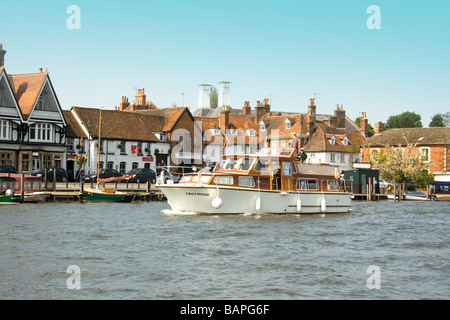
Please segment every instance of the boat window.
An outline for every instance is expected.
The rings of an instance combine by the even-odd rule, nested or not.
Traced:
[[[288,148],[285,148],[281,149],[281,150],[279,154],[281,156],[289,156],[292,152],[293,149]]]
[[[254,160],[255,159],[242,159],[238,167],[237,166],[237,170],[242,171],[248,171],[250,168]]]
[[[245,176],[239,176],[239,186],[250,187],[254,187],[255,185],[255,183],[253,177]]]
[[[297,179],[296,188],[298,190],[318,190],[319,188],[319,184],[317,179]]]
[[[200,179],[202,183],[207,183],[209,181],[210,177],[209,175],[201,175],[201,178]],[[199,180],[199,175],[194,175],[192,178],[192,182],[198,182]]]
[[[216,184],[220,184],[233,185],[234,181],[233,177],[231,176],[217,176],[215,177],[214,178],[214,183]]]
[[[293,172],[295,175],[297,172],[297,167],[295,162],[296,161],[292,162]]]
[[[180,179],[180,183],[184,183],[189,181],[190,180],[190,176],[182,176],[181,181]]]
[[[283,162],[283,175],[288,176],[286,175],[291,175],[292,171],[291,173],[291,163],[289,162]]]
[[[339,191],[339,181],[335,180],[328,180],[327,182],[327,186],[328,190],[333,191]]]
[[[224,167],[228,159],[222,159],[219,164],[218,170],[222,170]]]
[[[269,172],[269,160],[264,158],[259,158],[254,167],[255,172],[256,171],[263,172]]]
[[[222,170],[232,170],[234,169],[236,165],[238,160],[236,159],[228,159],[224,166]]]

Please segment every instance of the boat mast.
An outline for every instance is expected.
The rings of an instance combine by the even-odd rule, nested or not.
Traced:
[[[98,149],[97,166],[97,182],[99,179],[99,166],[100,160],[99,162],[100,156],[100,152],[101,140],[100,134],[101,136],[101,114],[102,110],[100,108],[99,122],[99,126],[98,143]]]

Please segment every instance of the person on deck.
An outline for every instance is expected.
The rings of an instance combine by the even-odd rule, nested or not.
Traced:
[[[301,150],[299,154],[298,155],[299,160],[300,158],[301,163],[305,163],[307,158],[307,154],[305,152],[303,148],[301,148]]]

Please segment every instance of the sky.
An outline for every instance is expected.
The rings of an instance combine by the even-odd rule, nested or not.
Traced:
[[[315,97],[317,113],[332,114],[338,103],[353,120],[365,111],[371,124],[380,121],[386,122],[389,116],[411,111],[421,115],[423,126],[427,127],[433,114],[450,112],[450,0],[413,1],[395,0],[259,0],[138,0],[116,1],[15,0],[2,2],[0,8],[0,42],[6,51],[5,66],[7,73],[14,74],[38,72],[39,68],[48,68],[51,80],[62,108],[67,111],[71,106],[115,108],[125,95],[132,101],[138,88],[144,88],[148,99],[160,108],[187,105],[193,111],[198,107],[198,83],[208,83],[218,87],[218,81],[230,81],[231,108],[241,108],[246,100],[254,108],[257,102],[269,97],[272,111],[306,112],[309,99]],[[70,10],[72,4],[80,11]],[[374,4],[378,11],[369,10]]]

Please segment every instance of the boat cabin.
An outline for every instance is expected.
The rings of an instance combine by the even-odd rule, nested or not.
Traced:
[[[333,192],[343,192],[339,177],[338,171],[334,167],[329,165],[311,164],[300,163],[296,157],[296,152],[294,148],[265,148],[255,154],[241,155],[225,155],[216,165],[213,171],[210,173],[199,172],[198,174],[188,174],[184,175],[180,183],[188,183],[208,185],[226,186],[244,188],[255,188],[265,190],[274,190],[291,192],[320,192],[324,191]]]

